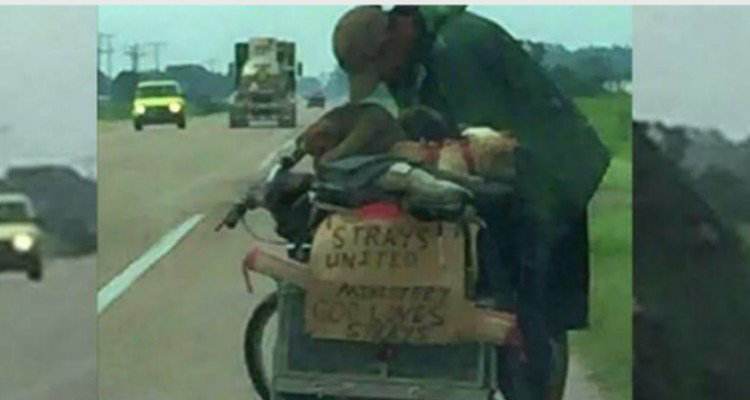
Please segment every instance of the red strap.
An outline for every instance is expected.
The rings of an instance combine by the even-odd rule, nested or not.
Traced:
[[[423,159],[426,164],[435,164],[439,161],[441,148],[442,148],[441,144],[436,142],[428,142],[423,144],[423,150],[424,154]]]
[[[357,211],[357,215],[360,219],[367,220],[386,220],[398,218],[402,213],[398,204],[384,201],[385,202],[380,202],[370,203],[360,207]]]
[[[466,140],[464,140],[460,144],[464,161],[466,163],[469,174],[476,174],[476,166],[475,159],[470,147],[470,143]]]

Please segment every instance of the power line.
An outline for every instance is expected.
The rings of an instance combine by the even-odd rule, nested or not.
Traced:
[[[112,39],[114,36],[113,34],[103,33],[98,33],[97,60],[97,70],[101,70],[101,56],[102,54],[106,55],[107,59],[107,75],[112,79],[112,57],[114,50],[112,44]],[[106,41],[107,44],[106,47],[102,47],[102,41]]]
[[[160,41],[156,42],[151,42],[145,43],[145,45],[149,46],[153,47],[152,48],[154,59],[155,70],[158,72],[160,71],[160,55],[161,49],[167,45],[166,42]]]
[[[140,44],[136,43],[129,46],[125,52],[126,55],[130,58],[131,62],[131,71],[137,73],[139,68],[139,64],[140,58],[146,53],[140,49]]]

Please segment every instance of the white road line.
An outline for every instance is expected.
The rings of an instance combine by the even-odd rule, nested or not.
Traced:
[[[97,313],[100,314],[119,297],[141,276],[152,266],[178,244],[184,237],[188,233],[205,217],[201,213],[193,216],[171,231],[164,236],[148,250],[136,260],[129,265],[126,269],[114,278],[98,291],[97,298]]]
[[[278,152],[273,152],[266,156],[262,161],[258,169],[260,171],[267,169],[277,156]]]
[[[296,136],[288,140],[277,150],[271,153],[263,159],[257,171],[263,172],[269,169],[272,163],[278,159],[280,153],[285,149],[290,148],[293,146],[296,139]]]
[[[199,214],[192,217],[165,235],[160,240],[141,256],[133,262],[122,272],[114,278],[98,291],[97,298],[97,314],[103,313],[107,307],[123,294],[135,281],[160,259],[179,243],[181,239],[203,219],[205,215]],[[261,172],[269,168],[272,163],[277,159],[280,152],[284,149],[293,146],[296,137],[293,137],[283,144],[280,149],[269,154],[262,161],[258,170]]]

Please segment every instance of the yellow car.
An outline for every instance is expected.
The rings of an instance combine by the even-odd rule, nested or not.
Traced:
[[[27,196],[19,193],[0,193],[0,271],[9,270],[18,270],[25,271],[29,278],[36,281],[41,280],[42,276],[42,266],[39,242],[41,234],[30,200]]]
[[[176,124],[178,128],[183,129],[186,127],[186,122],[185,113],[186,103],[179,83],[173,80],[155,80],[151,81],[143,81],[138,84],[135,95],[132,112],[134,128],[139,131],[146,125],[151,124]]]

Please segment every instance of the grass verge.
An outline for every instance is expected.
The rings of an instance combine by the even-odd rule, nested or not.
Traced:
[[[577,104],[597,130],[602,140],[612,153],[612,161],[600,187],[590,206],[590,240],[592,284],[590,302],[591,308],[589,329],[571,335],[572,351],[581,356],[594,381],[602,390],[608,400],[625,400],[631,398],[632,338],[632,183],[631,98],[626,95],[609,95],[592,98],[576,99]]]

